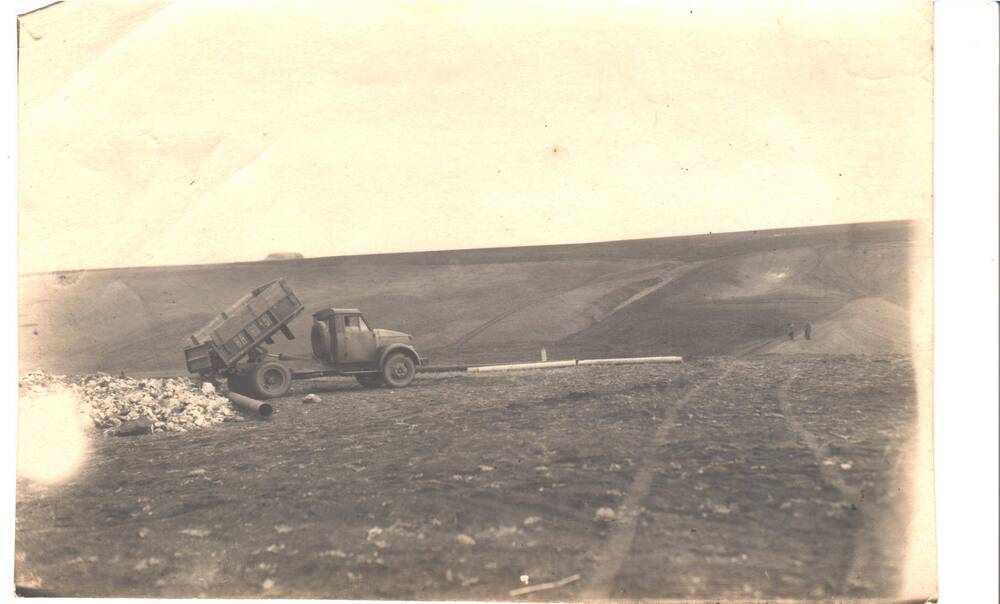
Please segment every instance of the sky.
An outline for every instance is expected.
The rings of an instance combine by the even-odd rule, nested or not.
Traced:
[[[427,2],[220,2],[65,2],[20,18],[19,79],[19,272],[257,260],[277,251],[314,256],[598,241],[797,226],[930,217],[932,146],[932,27],[929,3],[677,3],[659,4]]]

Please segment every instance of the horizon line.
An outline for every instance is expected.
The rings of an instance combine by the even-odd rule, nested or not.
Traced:
[[[818,229],[862,225],[883,225],[930,222],[928,218],[905,218],[899,219],[841,223],[834,223],[716,232],[712,231],[678,235],[670,235],[629,239],[617,239],[561,243],[438,249],[424,250],[373,252],[307,257],[227,261],[219,262],[110,266],[85,268],[38,270],[18,273],[18,277],[25,277],[51,274],[80,273],[90,271],[99,272],[119,270],[149,270],[173,268],[197,268],[252,264],[341,259],[444,253],[453,253],[508,250],[531,248],[549,248],[639,242],[719,235],[731,235],[745,233],[764,233],[780,231]],[[273,253],[300,253],[298,252],[270,252]]]

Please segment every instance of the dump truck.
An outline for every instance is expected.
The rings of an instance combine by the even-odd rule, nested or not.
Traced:
[[[266,399],[287,395],[293,380],[329,376],[352,376],[365,388],[389,387],[396,388],[410,385],[422,360],[414,348],[412,335],[396,331],[370,328],[360,309],[331,307],[314,312],[310,336],[313,359],[268,353],[267,347],[279,333],[289,340],[296,338],[288,326],[305,308],[283,278],[257,288],[233,304],[192,335],[184,353],[188,371],[204,380],[224,382],[230,391]],[[299,361],[294,367],[288,361]]]

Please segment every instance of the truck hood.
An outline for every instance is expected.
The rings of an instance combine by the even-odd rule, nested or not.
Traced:
[[[376,328],[372,330],[381,343],[408,342],[412,341],[412,336],[402,332],[392,330]]]

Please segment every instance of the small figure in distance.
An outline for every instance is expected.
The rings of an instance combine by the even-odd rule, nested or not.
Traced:
[[[811,335],[812,327],[810,322],[806,322],[804,326],[804,336],[806,340],[811,340]]]
[[[793,323],[789,322],[786,326],[787,333],[790,341],[794,341],[795,337],[795,327]]]

